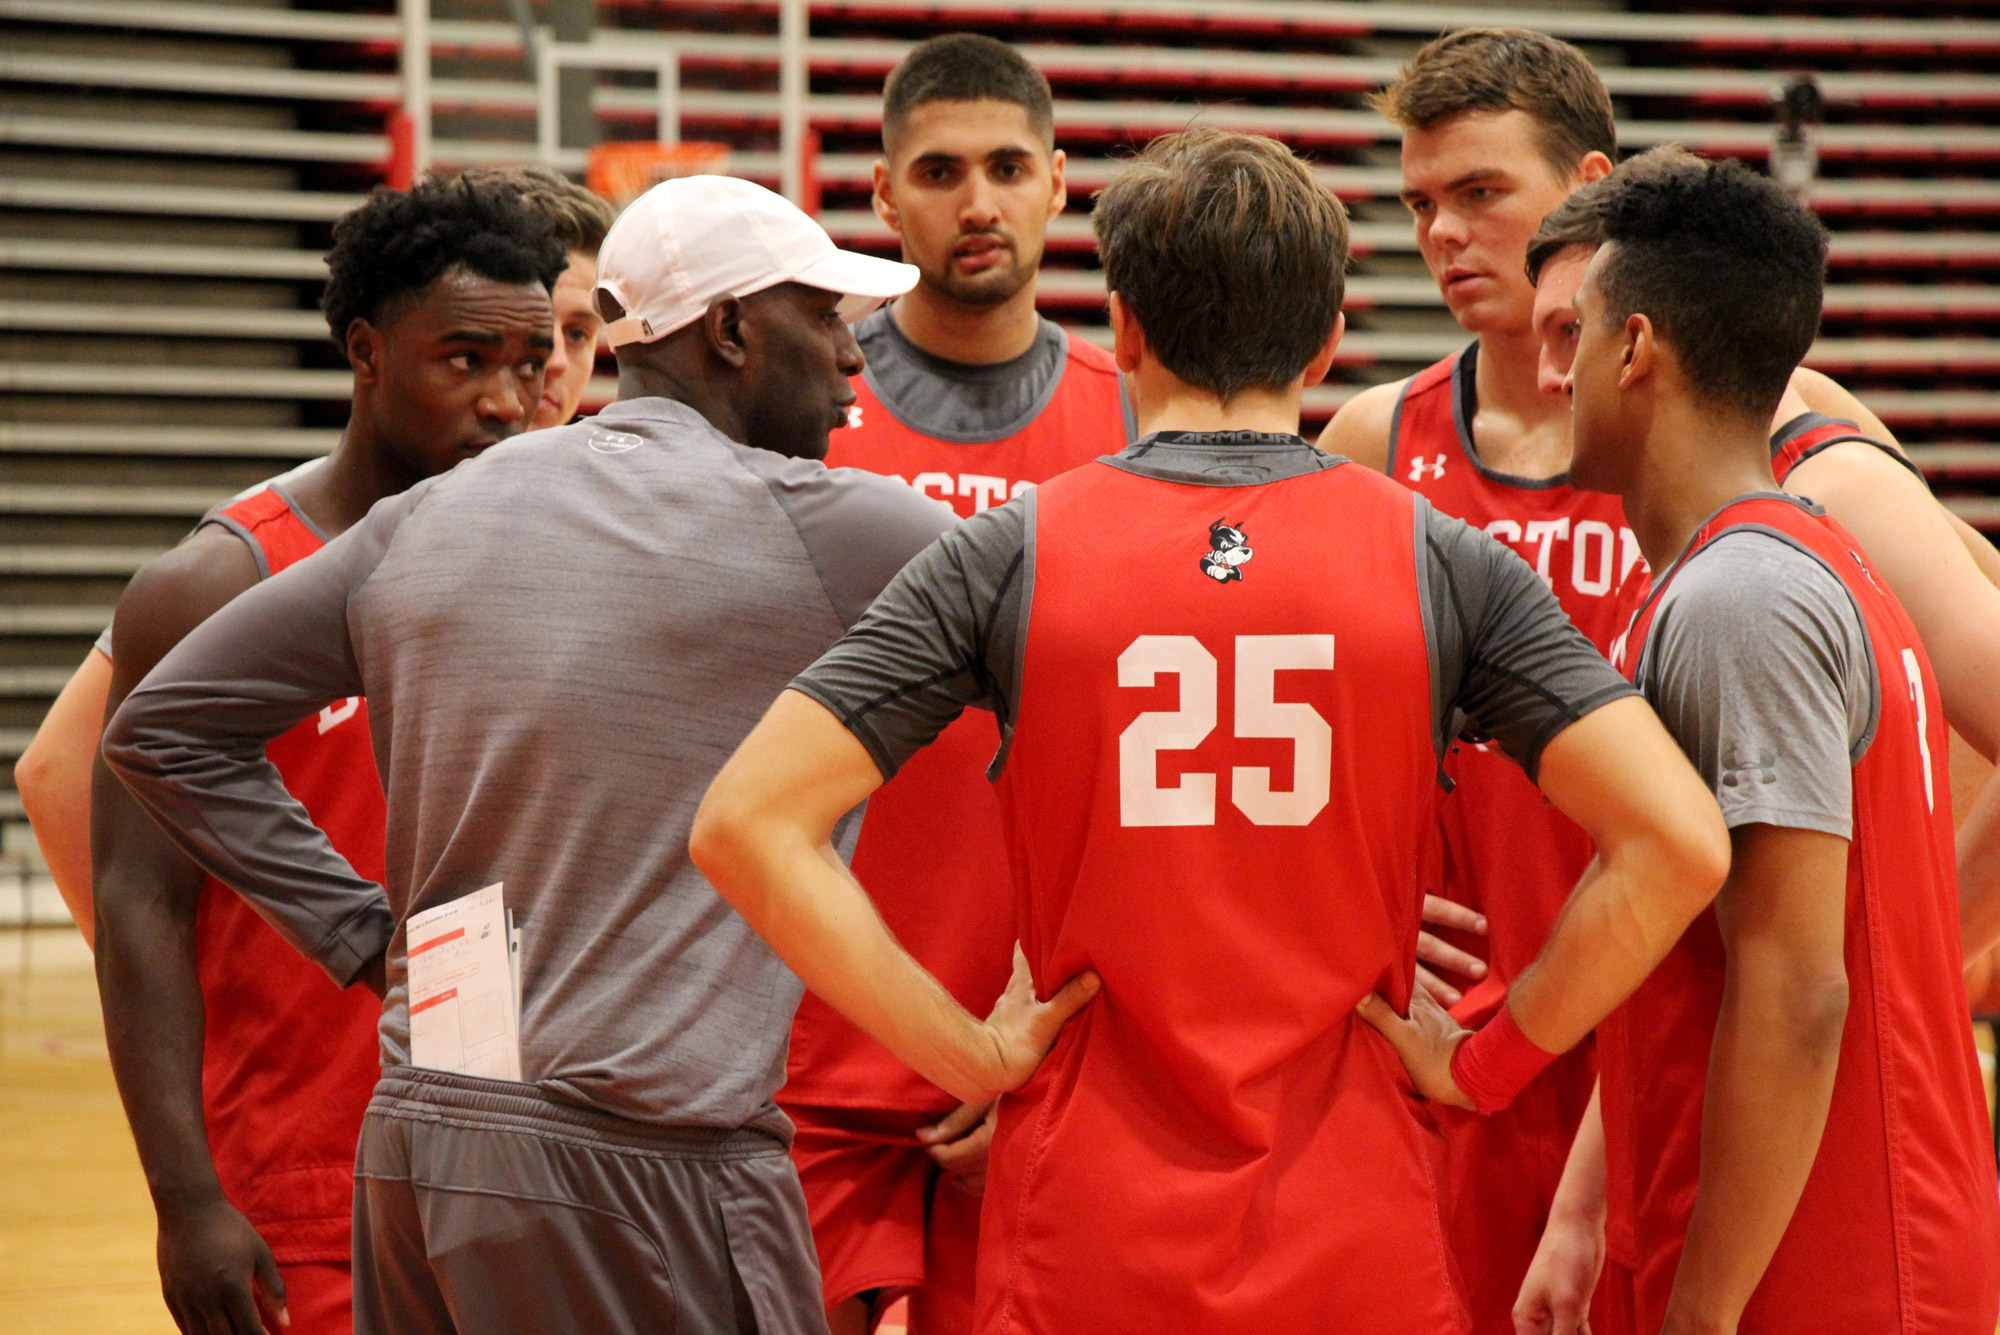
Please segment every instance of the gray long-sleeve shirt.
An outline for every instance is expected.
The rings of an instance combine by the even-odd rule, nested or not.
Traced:
[[[344,984],[387,946],[389,986],[380,1033],[385,1064],[409,1058],[402,923],[411,915],[500,880],[523,933],[523,1077],[562,1097],[629,1118],[668,1124],[788,1128],[774,1104],[800,984],[688,861],[687,836],[705,786],[788,681],[840,637],[899,568],[953,522],[952,511],[890,480],[755,450],[726,439],[687,406],[655,398],[621,401],[595,419],[506,441],[475,461],[387,500],[323,551],[249,590],[188,636],[129,697],[106,732],[106,759],[197,862],[245,895],[290,941]],[[356,874],[284,789],[263,745],[329,701],[364,694],[388,805],[386,892]]]

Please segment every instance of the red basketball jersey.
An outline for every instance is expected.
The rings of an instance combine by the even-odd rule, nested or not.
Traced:
[[[1068,1026],[1030,1083],[1004,1100],[986,1190],[979,1277],[980,1331],[1172,1331],[1195,1335],[1312,1331],[1451,1332],[1465,1323],[1441,1238],[1430,1159],[1436,1141],[1394,1053],[1352,1010],[1363,994],[1379,989],[1401,1007],[1410,995],[1420,900],[1416,864],[1436,792],[1427,643],[1419,602],[1414,500],[1379,476],[1349,465],[1259,486],[1202,486],[1145,478],[1096,462],[1040,486],[1030,516],[1031,587],[1016,732],[1000,782],[1023,944],[1043,995],[1086,967],[1100,972],[1104,992]],[[1244,532],[1243,561],[1220,574],[1203,561],[1218,520]]]
[[[2000,1312],[2000,1207],[1983,1088],[1961,976],[1955,856],[1948,781],[1948,733],[1928,658],[1901,605],[1878,582],[1847,533],[1806,502],[1764,495],[1733,503],[1697,532],[1676,571],[1724,532],[1745,527],[1768,532],[1817,558],[1842,581],[1862,617],[1879,681],[1879,722],[1853,770],[1853,832],[1847,864],[1845,964],[1851,993],[1834,1090],[1822,1141],[1791,1224],[1741,1320],[1744,1332],[1899,1332],[1903,1335],[1989,1335]],[[1663,963],[1599,1030],[1608,1160],[1632,1168],[1632,1191],[1613,1195],[1613,1230],[1634,1244],[1640,1327],[1657,1328],[1670,1292],[1698,1184],[1703,1093],[1724,980],[1724,951],[1712,911],[1698,918]],[[1628,657],[1637,676],[1660,597],[1674,580],[1671,571],[1657,586],[1632,627]]]
[[[1617,497],[1573,488],[1564,477],[1521,480],[1485,467],[1472,440],[1477,343],[1414,376],[1404,390],[1391,428],[1389,476],[1427,496],[1435,506],[1509,545],[1543,576],[1572,620],[1601,651],[1623,630],[1644,591],[1644,564]],[[1489,977],[1455,1009],[1464,1023],[1481,1024],[1497,1009],[1509,984],[1538,955],[1564,904],[1595,852],[1583,830],[1552,806],[1516,764],[1491,746],[1460,742],[1443,764],[1455,787],[1440,803],[1435,860],[1427,888],[1488,914],[1488,939],[1441,933],[1489,962]],[[1476,1335],[1513,1335],[1512,1308],[1540,1237],[1575,1132],[1597,1078],[1593,1049],[1587,1041],[1558,1059],[1503,1112],[1487,1117],[1442,1107],[1435,1113],[1448,1142],[1443,1164],[1443,1196],[1448,1233],[1464,1280]]]
[[[1566,478],[1522,479],[1494,472],[1481,463],[1472,439],[1476,343],[1411,378],[1399,402],[1391,431],[1388,475],[1428,497],[1441,512],[1460,518],[1513,548],[1543,577],[1575,624],[1602,651],[1629,624],[1628,575],[1645,564],[1618,497],[1571,487]],[[1587,835],[1548,803],[1522,770],[1489,745],[1457,746],[1444,766],[1457,787],[1442,805],[1446,895],[1489,913],[1490,941],[1481,952],[1502,984],[1510,981],[1537,956],[1557,915],[1594,853]]]
[[[196,954],[206,1013],[203,1088],[206,1129],[226,1197],[255,1225],[281,1263],[347,1260],[350,1254],[354,1156],[362,1115],[379,1075],[377,1032],[381,1003],[365,986],[342,990],[282,939],[242,898],[211,876],[204,883],[198,908]],[[267,753],[291,792],[360,874],[380,882],[384,873],[385,805],[369,737],[365,702],[357,696],[329,707],[268,744]],[[211,518],[249,541],[266,573],[276,573],[324,545],[276,488],[266,488],[221,509]]]
[[[1009,978],[1015,931],[999,805],[985,771],[1000,745],[996,721],[985,711],[969,710],[870,798],[851,866],[900,941],[974,1014],[985,1015]],[[951,503],[962,518],[1020,495],[1030,487],[1126,444],[1126,428],[1118,374],[1110,355],[1070,334],[1066,363],[1051,401],[1023,430],[994,441],[961,444],[924,435],[894,417],[861,377],[852,381],[858,397],[847,429],[834,431],[828,463],[896,477],[928,495]],[[906,1110],[949,1111],[957,1101],[914,1072],[816,996],[808,992],[795,1019],[784,1099],[791,1102]]]

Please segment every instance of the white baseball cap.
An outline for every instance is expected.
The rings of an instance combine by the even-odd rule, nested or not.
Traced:
[[[912,288],[920,277],[917,267],[838,249],[820,225],[783,197],[759,185],[733,177],[698,175],[663,181],[635,200],[619,217],[599,250],[597,284],[627,312],[603,330],[610,346],[658,340],[697,320],[718,297],[744,297],[781,283],[794,282],[844,295],[839,313],[850,322]]]

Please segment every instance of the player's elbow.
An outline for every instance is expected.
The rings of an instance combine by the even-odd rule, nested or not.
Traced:
[[[1715,900],[1731,869],[1732,848],[1727,827],[1715,800],[1703,790],[1694,798],[1663,814],[1633,852],[1648,872],[1647,879],[1653,884],[1656,902],[1669,909],[1676,920],[1675,935]]]
[[[1620,939],[1639,956],[1655,960],[1662,958],[1699,914],[1713,902],[1729,876],[1732,848],[1720,811],[1705,790],[1695,788],[1680,803],[1659,805],[1631,827],[1599,832],[1599,857],[1611,879],[1630,888],[1622,900]]]
[[[1803,965],[1789,970],[1773,989],[1774,1001],[1772,1021],[1801,1064],[1815,1070],[1832,1070],[1837,1064],[1850,1005],[1850,986],[1838,959],[1823,965]]]
[[[47,818],[55,787],[60,783],[60,767],[45,736],[39,732],[15,762],[14,771],[15,784],[20,794],[24,811],[31,823],[39,824]]]
[[[770,843],[769,821],[760,804],[727,766],[705,793],[689,833],[689,858],[725,899],[740,909],[742,888]]]

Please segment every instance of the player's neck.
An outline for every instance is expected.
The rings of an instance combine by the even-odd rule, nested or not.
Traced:
[[[1728,504],[1744,494],[1778,489],[1770,467],[1768,439],[1762,424],[1682,400],[1657,402],[1634,483],[1624,496],[1624,511],[1650,568],[1660,572],[1677,559],[1700,526]]]
[[[1174,376],[1148,354],[1130,376],[1136,426],[1141,437],[1165,431],[1200,432],[1256,432],[1281,435],[1298,434],[1302,386],[1296,383],[1280,389],[1256,388],[1241,391],[1225,403],[1211,391],[1192,386]]]
[[[379,442],[358,407],[325,464],[310,473],[291,489],[291,499],[315,527],[330,539],[360,521],[377,501],[407,489],[422,478],[394,462],[388,450]]]
[[[1569,426],[1570,409],[1565,396],[1543,393],[1538,384],[1539,343],[1532,334],[1510,331],[1481,334],[1475,372],[1476,411],[1473,424],[1475,444],[1483,463],[1492,470],[1516,476],[1535,478],[1560,476],[1569,470],[1572,450]]]
[[[896,301],[890,314],[900,332],[922,351],[944,360],[970,365],[988,365],[1010,361],[1026,353],[1036,340],[1040,321],[1035,305],[1035,285],[1032,281],[1006,301],[989,307],[962,304],[924,282]]]

